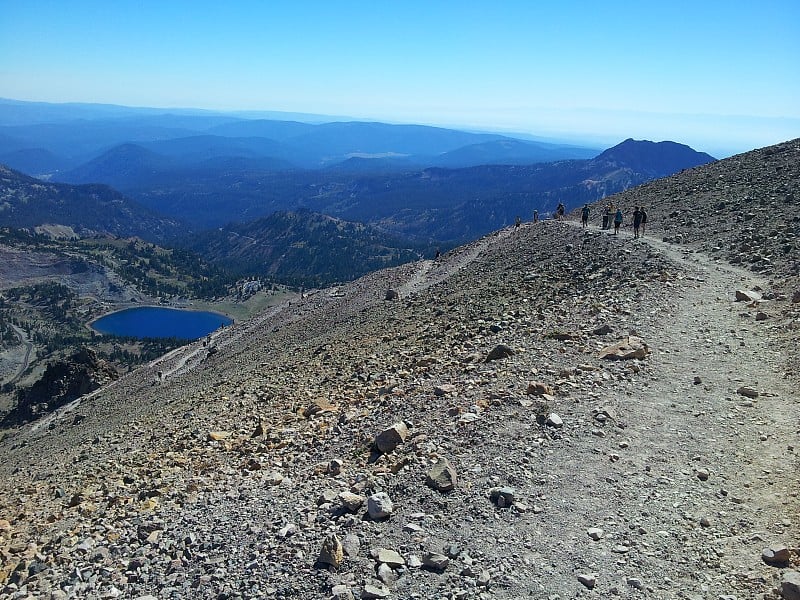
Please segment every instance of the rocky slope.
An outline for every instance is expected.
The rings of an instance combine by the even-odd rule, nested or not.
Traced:
[[[785,283],[703,251],[688,239],[676,244],[667,231],[641,239],[550,221],[500,231],[440,257],[376,273],[225,329],[208,342],[187,346],[96,391],[31,426],[4,432],[0,470],[0,597],[315,598],[779,598],[797,598],[792,582],[797,564],[798,378],[786,365],[796,347],[800,311]],[[657,228],[669,210],[662,197],[641,193]],[[773,182],[762,172],[771,162],[748,156],[754,181]],[[793,254],[774,253],[775,272],[790,272]],[[775,218],[785,223],[797,205],[792,199]]]

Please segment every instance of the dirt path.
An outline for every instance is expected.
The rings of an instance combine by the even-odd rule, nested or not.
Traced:
[[[20,342],[25,348],[25,352],[21,364],[16,373],[8,382],[12,384],[17,382],[27,369],[30,363],[30,358],[35,346],[27,337],[24,331],[20,328],[12,324],[11,327],[19,338]]]
[[[735,301],[735,290],[769,289],[768,283],[752,273],[714,260],[704,254],[650,237],[636,240],[622,233],[618,238],[625,251],[642,252],[651,247],[676,262],[681,270],[678,281],[668,283],[674,291],[664,313],[641,316],[641,333],[653,350],[642,387],[618,398],[639,426],[630,428],[629,465],[644,469],[664,485],[654,490],[630,488],[626,492],[649,516],[653,526],[672,535],[676,528],[685,531],[675,549],[686,560],[707,567],[698,574],[709,588],[721,594],[752,591],[759,578],[774,579],[779,571],[762,563],[761,550],[772,543],[797,547],[797,524],[800,520],[800,504],[797,497],[799,400],[796,379],[790,380],[786,372],[787,354],[771,331],[779,314],[774,302],[751,303]],[[749,397],[737,391],[746,386],[758,392],[757,397]],[[597,235],[599,228],[590,228],[586,235]],[[767,317],[763,320],[755,320],[760,311]]]

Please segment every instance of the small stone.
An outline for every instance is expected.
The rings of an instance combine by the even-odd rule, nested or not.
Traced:
[[[757,321],[763,321],[768,319],[768,315],[762,311],[758,311],[756,314],[755,319]]]
[[[592,540],[597,541],[603,538],[605,533],[602,528],[592,527],[587,530],[587,534]]]
[[[335,568],[339,567],[343,561],[344,555],[342,544],[335,534],[329,534],[323,541],[318,560],[319,563],[331,565]]]
[[[388,564],[384,563],[379,563],[376,573],[378,579],[383,583],[387,585],[391,585],[397,581],[398,576]]]
[[[433,489],[442,492],[452,491],[455,487],[457,483],[457,474],[454,468],[446,458],[442,458],[431,468],[426,477],[426,484]]]
[[[367,508],[370,519],[377,520],[386,518],[392,514],[393,510],[393,504],[389,496],[384,492],[379,492],[369,497],[367,503]]]
[[[388,598],[390,595],[390,591],[384,585],[378,586],[367,584],[362,590],[360,598],[364,600]]]
[[[511,487],[505,487],[501,488],[494,488],[490,489],[490,499],[501,508],[509,507],[514,504],[516,497],[516,490]]]
[[[230,432],[222,431],[213,431],[209,432],[207,437],[208,441],[221,441],[230,438],[232,434]]]
[[[702,379],[698,376],[695,376],[693,380],[693,384],[696,385],[698,385],[702,383]]]
[[[443,384],[434,387],[434,394],[437,396],[443,396],[455,394],[457,391],[457,387],[452,384]]]
[[[779,567],[788,565],[790,558],[790,551],[785,545],[773,545],[762,550],[762,560],[767,564]]]
[[[697,478],[702,481],[706,481],[710,478],[710,474],[708,470],[704,468],[699,468],[701,469],[697,469],[696,474]]]
[[[393,568],[397,568],[406,564],[405,559],[396,551],[388,549],[380,548],[377,553],[377,561],[388,565]]]
[[[392,451],[400,444],[404,442],[408,434],[408,429],[404,422],[397,422],[387,429],[383,431],[376,436],[375,443],[376,448],[384,454]]]
[[[703,516],[699,521],[701,526],[706,528],[711,526],[711,522],[709,518],[707,516]]]
[[[342,473],[344,462],[340,459],[334,459],[329,462],[328,468],[328,473],[334,476],[336,476]]]
[[[347,491],[339,493],[338,497],[341,504],[347,511],[355,513],[360,510],[366,500],[366,497]]]
[[[477,587],[481,587],[485,588],[488,587],[491,581],[491,575],[489,571],[483,570],[478,576],[476,580]]]
[[[636,336],[628,336],[620,341],[604,348],[597,356],[602,359],[615,360],[645,359],[650,352],[648,345],[640,338]]]
[[[759,392],[753,388],[746,386],[742,386],[737,389],[737,393],[746,397],[751,398],[758,398]]]
[[[556,413],[550,413],[547,418],[546,423],[549,426],[555,428],[559,428],[563,427],[563,421],[561,417]]]
[[[354,597],[352,592],[348,586],[343,584],[334,585],[331,589],[331,594],[332,600],[353,600]]]
[[[421,558],[416,555],[409,555],[407,561],[407,566],[410,568],[419,568],[423,565]]]
[[[597,578],[596,574],[592,573],[592,574],[577,574],[577,580],[588,589],[592,589],[596,586]]]
[[[450,559],[445,555],[433,552],[428,552],[423,556],[422,561],[423,566],[435,571],[444,571],[447,567],[449,565]]]
[[[527,389],[527,394],[529,395],[540,396],[546,394],[553,394],[552,390],[549,386],[544,383],[540,381],[529,382]]]
[[[278,533],[279,537],[284,538],[289,537],[297,532],[297,527],[294,523],[290,523],[285,525],[280,529]]]
[[[644,589],[644,585],[641,579],[633,577],[629,577],[626,581],[628,585],[638,590]]]
[[[761,300],[762,298],[761,294],[755,291],[751,290],[743,290],[739,289],[735,291],[735,297],[736,301],[757,302]]]
[[[489,352],[484,362],[488,362],[505,358],[507,358],[514,355],[514,351],[508,346],[503,344],[499,344]]]
[[[355,534],[350,533],[345,536],[342,542],[342,546],[344,551],[347,556],[352,558],[357,556],[360,550],[360,541],[359,537]]]

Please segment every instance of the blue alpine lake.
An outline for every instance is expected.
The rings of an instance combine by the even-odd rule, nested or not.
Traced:
[[[231,324],[233,319],[218,313],[158,307],[136,307],[115,312],[102,317],[91,323],[91,327],[99,333],[140,338],[176,338],[188,340],[195,340],[208,334],[222,326]]]

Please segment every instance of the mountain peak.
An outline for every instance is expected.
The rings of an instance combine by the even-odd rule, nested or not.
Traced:
[[[615,162],[622,166],[649,173],[657,177],[666,176],[684,169],[713,162],[717,159],[706,153],[696,151],[689,146],[671,141],[654,142],[647,140],[636,140],[629,138],[606,150],[595,158],[596,161]]]

